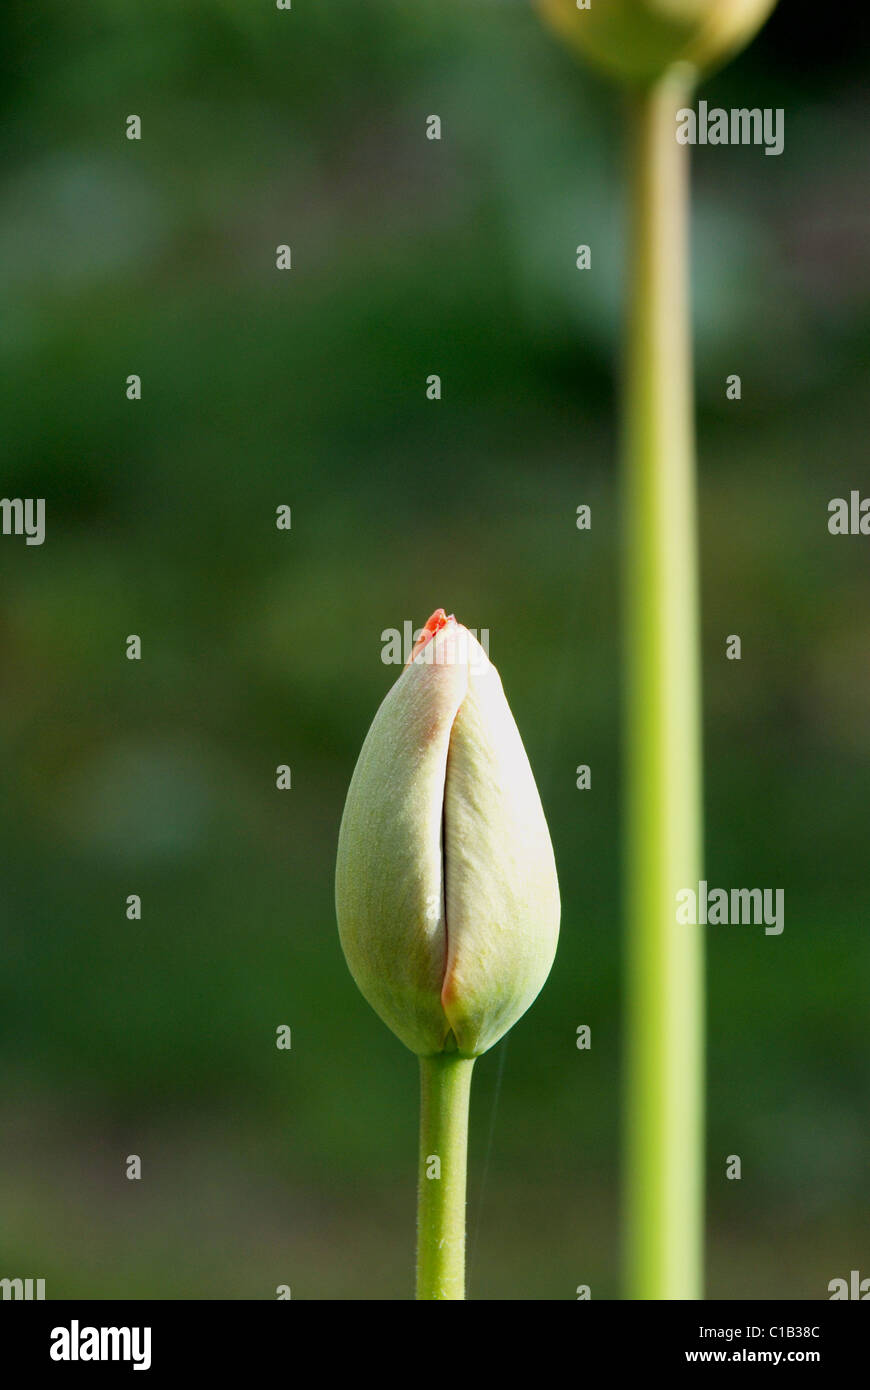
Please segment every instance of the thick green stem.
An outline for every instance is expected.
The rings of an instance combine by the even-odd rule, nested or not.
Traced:
[[[702,849],[697,545],[689,279],[689,151],[676,141],[676,112],[691,97],[693,74],[676,68],[653,88],[633,97],[630,116],[631,176],[630,296],[625,390],[623,504],[626,688],[625,692],[627,977],[626,984],[626,1294],[635,1299],[695,1299],[703,1296],[703,928],[676,923],[676,892],[698,886]]]
[[[417,1300],[462,1300],[465,1296],[466,1177],[470,1086],[474,1060],[462,1058],[455,1053],[420,1058],[421,1104],[418,1203]]]

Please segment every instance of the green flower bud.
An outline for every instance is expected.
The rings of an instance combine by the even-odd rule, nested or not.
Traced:
[[[573,46],[609,74],[627,83],[645,85],[661,77],[673,64],[686,63],[703,72],[722,63],[749,42],[773,9],[777,0],[590,0],[588,8],[578,8],[577,0],[536,0],[537,7],[550,25]]]
[[[439,610],[429,620],[409,662],[379,708],[363,746],[351,781],[340,829],[336,873],[336,909],[342,947],[352,975],[367,1001],[405,1044],[422,1057],[453,1050],[471,1058],[489,1049],[520,1018],[540,991],[552,965],[558,937],[560,904],[553,850],[533,775],[495,667],[470,631]]]

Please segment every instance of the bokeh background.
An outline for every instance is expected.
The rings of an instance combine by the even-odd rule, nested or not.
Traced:
[[[444,605],[472,627],[484,627],[543,791],[565,898],[562,945],[547,989],[506,1041],[478,1063],[473,1102],[469,1222],[470,1296],[505,1300],[619,1296],[620,1035],[618,506],[614,426],[624,237],[619,96],[574,63],[519,0],[317,0],[284,13],[248,0],[8,0],[0,14],[0,388],[4,496],[46,497],[46,544],[0,539],[0,900],[0,1276],[45,1277],[48,1297],[265,1298],[409,1298],[412,1290],[417,1065],[360,999],[340,955],[332,905],[333,847],[358,746],[396,670],[381,663],[381,632]],[[753,47],[699,92],[712,104],[785,107],[785,153],[774,159],[756,147],[695,150],[694,259],[704,602],[707,876],[711,885],[784,887],[786,931],[709,930],[709,1296],[825,1299],[830,1278],[870,1272],[870,855],[870,581],[866,539],[828,535],[827,501],[870,486],[866,452],[868,339],[867,52],[858,12],[782,5]],[[742,375],[743,401],[725,401],[725,376]],[[275,270],[277,244],[292,245],[293,271]],[[127,114],[142,116],[142,142],[124,139]],[[742,635],[743,661],[724,659],[728,634]],[[593,247],[590,273],[573,265],[579,241]],[[143,637],[142,662],[124,659],[129,633]],[[127,374],[142,375],[142,402],[125,399]],[[275,530],[277,505],[292,506],[292,532]],[[742,1181],[725,1181],[725,1158],[742,1156]],[[443,400],[425,399],[429,373],[442,374]],[[592,531],[575,530],[578,504],[592,505]],[[575,790],[577,764],[592,766],[592,790]],[[142,1181],[126,1180],[126,1155],[142,1156]],[[142,922],[124,916],[129,893],[143,897]],[[275,790],[279,763],[292,766],[292,791]],[[441,143],[424,138],[430,113],[443,120]],[[292,1027],[292,1051],[275,1049],[278,1025]],[[581,1023],[592,1025],[592,1051],[574,1046]]]

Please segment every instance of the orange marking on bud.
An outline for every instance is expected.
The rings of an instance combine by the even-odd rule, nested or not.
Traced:
[[[437,632],[450,623],[455,621],[454,615],[447,615],[443,608],[438,608],[428,619],[421,633],[420,637],[414,646],[409,661],[409,665],[434,637]]]

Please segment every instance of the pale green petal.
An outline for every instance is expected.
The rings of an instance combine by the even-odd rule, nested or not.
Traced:
[[[419,659],[406,668],[381,705],[366,738],[350,786],[340,830],[336,874],[336,907],[341,943],[352,975],[370,1005],[409,1048],[421,1055],[442,1051],[450,1028],[440,1002],[446,955],[441,842],[444,785],[450,730],[467,687],[467,668],[450,660],[453,633],[439,634],[431,645],[443,659]]]
[[[554,959],[559,930],[560,900],[552,846],[533,774],[496,670],[478,646],[479,657],[471,663],[468,692],[453,723],[448,757],[444,817],[448,961],[441,998],[461,1053],[475,1056],[492,1046],[528,1008],[544,984]]]

